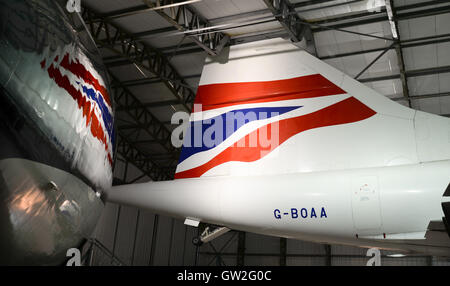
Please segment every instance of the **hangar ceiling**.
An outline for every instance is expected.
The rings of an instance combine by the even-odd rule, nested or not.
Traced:
[[[409,0],[180,0],[153,1],[131,0],[82,0],[82,17],[102,56],[111,77],[111,84],[115,97],[118,140],[117,151],[120,158],[131,163],[153,180],[165,180],[173,178],[180,150],[171,145],[171,131],[177,126],[170,123],[172,115],[178,111],[190,111],[194,100],[205,57],[219,55],[224,47],[265,39],[280,37],[303,42],[309,51],[336,68],[350,75],[389,98],[416,109],[448,116],[450,112],[450,7],[449,1]]]

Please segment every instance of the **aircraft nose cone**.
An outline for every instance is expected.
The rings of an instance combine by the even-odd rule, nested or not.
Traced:
[[[23,159],[5,159],[0,161],[0,231],[1,235],[0,244],[0,265],[57,265],[63,263],[66,259],[67,250],[80,245],[84,239],[90,236],[100,215],[102,203],[91,189],[73,175],[43,164]],[[50,176],[54,180],[47,180]]]

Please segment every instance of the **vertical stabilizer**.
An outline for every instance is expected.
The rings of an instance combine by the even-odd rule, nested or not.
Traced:
[[[263,175],[399,165],[419,163],[415,142],[414,119],[416,112],[389,99],[339,71],[282,38],[230,47],[227,60],[216,61],[208,57],[204,67],[189,128],[185,134],[184,144],[175,178],[180,179],[197,177]]]

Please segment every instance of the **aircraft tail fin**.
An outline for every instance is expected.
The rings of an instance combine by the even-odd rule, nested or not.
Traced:
[[[393,101],[360,83],[296,46],[289,41],[280,38],[252,43],[229,47],[228,59],[206,59],[188,129],[184,134],[184,143],[176,173],[175,179],[215,176],[242,176],[292,173],[401,164],[418,160],[415,154],[413,122],[415,111]],[[375,156],[373,150],[379,151]]]

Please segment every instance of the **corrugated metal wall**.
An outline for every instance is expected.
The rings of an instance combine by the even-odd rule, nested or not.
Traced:
[[[150,212],[124,206],[120,206],[107,203],[95,233],[95,238],[103,244],[115,256],[126,265],[134,265],[143,266],[147,265],[164,266],[174,266],[195,265],[196,248],[192,243],[192,238],[197,234],[197,229],[186,226],[180,221],[170,218],[156,215]]]
[[[231,231],[218,238],[211,243],[205,244],[198,248],[192,244],[192,238],[197,235],[197,228],[184,225],[181,221],[128,207],[111,204],[107,204],[95,234],[95,238],[99,241],[125,265],[150,266],[213,266],[217,265],[232,266],[239,265],[239,232]],[[287,266],[318,266],[322,265],[345,266],[364,266],[370,258],[365,256],[368,250],[354,247],[335,245],[330,246],[330,251],[327,255],[327,245],[287,239],[285,259]],[[245,233],[245,246],[243,255],[243,265],[250,266],[279,266],[283,258],[281,250],[282,239],[249,233]],[[382,257],[381,261],[383,266],[399,265],[410,266],[444,265],[449,266],[450,261],[444,258],[421,256],[410,256],[397,258],[385,257],[390,253],[382,251]],[[103,252],[95,251],[92,265],[111,265],[111,259],[104,256]],[[121,212],[118,217],[119,207]]]
[[[280,265],[295,266],[324,265],[346,265],[365,266],[370,257],[366,257],[367,250],[354,247],[335,245],[331,246],[301,241],[231,231],[209,243],[196,248],[192,242],[193,237],[198,235],[197,228],[184,225],[182,221],[154,214],[148,211],[107,203],[93,237],[109,251],[109,256],[103,251],[95,250],[91,261],[91,265],[106,265],[117,264],[110,258],[112,253],[123,265],[186,266],[192,266],[196,265],[205,266],[223,265],[230,266],[240,265],[255,266],[276,266]],[[382,257],[381,262],[383,266],[396,265],[405,265],[409,266],[420,265],[450,265],[450,260],[436,257],[418,256],[410,256],[398,258],[386,257],[391,253],[382,251]],[[115,176],[128,182],[140,177],[140,172],[129,163],[127,168],[125,162],[117,161]],[[138,181],[146,181],[145,177]]]

